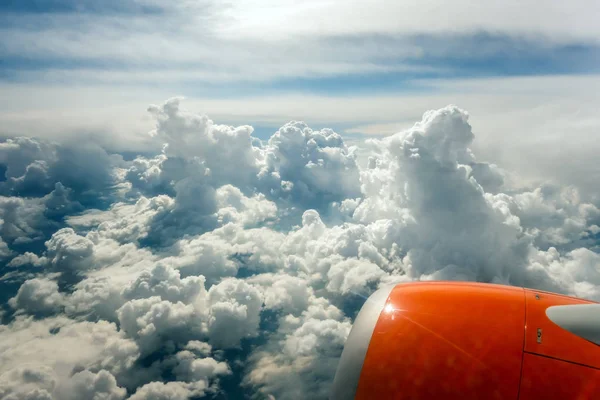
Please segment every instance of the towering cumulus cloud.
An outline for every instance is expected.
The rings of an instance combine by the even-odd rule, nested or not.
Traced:
[[[148,109],[156,124],[150,136],[161,153],[128,158],[96,146],[52,143],[31,138],[16,138],[0,143],[0,159],[4,176],[0,184],[0,246],[2,309],[0,331],[0,397],[7,400],[58,399],[133,400],[219,398],[325,399],[343,346],[363,299],[383,284],[402,281],[450,279],[501,283],[539,288],[600,300],[600,208],[582,201],[574,188],[545,185],[523,189],[511,186],[508,172],[477,159],[470,148],[475,137],[466,112],[454,106],[427,112],[412,128],[388,137],[347,147],[341,135],[329,129],[313,130],[303,122],[289,121],[264,142],[254,137],[252,126],[229,127],[183,109],[179,98]]]

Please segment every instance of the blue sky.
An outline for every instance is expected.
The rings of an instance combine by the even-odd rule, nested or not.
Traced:
[[[327,55],[321,59],[309,59],[297,71],[285,72],[290,62],[274,54],[267,54],[265,59],[258,56],[247,61],[277,70],[277,63],[281,63],[281,71],[271,71],[271,75],[256,78],[240,67],[222,66],[217,62],[204,62],[201,57],[182,57],[173,63],[169,58],[161,59],[153,53],[154,43],[136,42],[144,38],[137,38],[134,44],[148,47],[145,56],[132,57],[117,51],[93,51],[94,35],[88,36],[89,43],[74,43],[93,47],[91,51],[83,55],[55,43],[41,43],[24,53],[18,53],[18,34],[37,35],[54,34],[55,27],[42,25],[16,26],[6,23],[4,29],[16,37],[17,43],[1,43],[0,78],[5,82],[56,84],[79,84],[100,83],[104,85],[127,84],[140,87],[160,86],[190,97],[206,93],[214,97],[252,96],[271,93],[294,92],[340,95],[375,93],[404,93],[425,92],[429,89],[414,81],[421,79],[441,79],[595,74],[600,72],[600,45],[592,40],[579,39],[556,43],[543,38],[529,37],[515,37],[505,33],[491,33],[483,31],[445,34],[373,34],[308,38],[306,47],[317,41],[324,51],[339,46],[347,51],[341,53],[339,61]],[[111,7],[107,9],[93,7],[80,11],[61,2],[41,2],[37,7],[4,7],[2,20],[9,22],[14,16],[35,21],[56,14],[68,18],[69,25],[60,27],[59,38],[66,40],[65,47],[73,44],[63,31],[76,36],[79,29],[86,32],[86,26],[76,19],[105,18],[106,14],[114,12],[121,18],[145,18],[152,19],[156,16],[142,9]],[[284,42],[276,44],[273,50],[292,51],[303,46]],[[371,56],[365,60],[356,56],[366,46]],[[264,43],[249,42],[248,46],[256,45],[262,51],[270,51]],[[177,40],[177,32],[164,34],[165,39]],[[227,77],[220,76],[222,67],[228,73]],[[356,65],[352,65],[358,58],[362,64]],[[125,33],[138,34],[132,30]]]
[[[600,29],[596,23],[600,10],[596,1],[580,0],[571,3],[549,0],[541,8],[536,1],[481,3],[461,0],[449,5],[441,0],[424,3],[403,1],[328,1],[262,0],[223,2],[209,0],[161,1],[157,0],[91,1],[4,1],[0,7],[0,131],[4,137],[22,134],[55,138],[90,136],[123,151],[147,151],[147,132],[153,128],[145,110],[149,104],[158,104],[173,96],[184,96],[189,109],[210,115],[218,123],[253,125],[257,136],[266,140],[282,123],[300,118],[315,127],[332,127],[352,140],[369,135],[386,135],[411,125],[425,110],[453,103],[473,112],[483,154],[498,162],[519,162],[524,154],[505,156],[488,150],[504,138],[515,144],[525,139],[518,132],[527,129],[527,139],[555,149],[557,133],[547,131],[569,125],[580,142],[591,143],[590,131],[594,131],[600,68]],[[543,110],[545,123],[532,125],[523,109]],[[588,122],[574,125],[573,116]]]
[[[471,22],[482,13],[489,18],[494,17],[466,2],[459,2],[456,7],[466,19],[456,21],[452,28],[445,29],[431,9],[415,10],[407,2],[404,8],[395,3],[375,2],[382,6],[378,16],[384,18],[390,13],[408,11],[406,18],[423,18],[423,26],[403,28],[402,23],[365,21],[362,25],[357,15],[351,15],[346,27],[324,28],[315,16],[321,16],[318,2],[313,2],[316,9],[306,12],[294,2],[254,1],[254,7],[207,1],[166,2],[141,0],[94,2],[90,1],[39,1],[6,1],[1,4],[0,75],[3,82],[55,84],[85,84],[157,86],[190,96],[206,93],[218,97],[249,96],[282,91],[342,95],[372,93],[425,91],[413,80],[426,78],[447,79],[476,77],[527,76],[566,74],[594,74],[599,72],[600,50],[595,28],[569,29],[574,24],[566,14],[562,21],[566,29],[546,29],[561,11],[558,2],[549,2],[547,10],[540,10],[537,16],[540,20],[527,26],[500,20],[499,26],[483,27]],[[592,2],[578,1],[589,8],[580,11],[593,14],[599,8]],[[351,9],[352,3],[333,2],[332,7]],[[525,18],[529,12],[525,3],[515,13]],[[290,25],[306,25],[305,29],[284,29],[286,21],[287,17]],[[434,2],[430,8],[440,10],[443,18],[443,6]],[[255,15],[261,12],[267,24]],[[585,21],[578,19],[577,24],[585,26]]]
[[[0,10],[4,12],[27,13],[36,13],[40,14],[49,13],[81,13],[104,14],[124,14],[135,13],[150,14],[161,13],[161,7],[157,5],[138,3],[134,1],[118,1],[110,0],[99,2],[91,0],[68,1],[62,0],[30,0],[26,1],[10,0],[6,0],[0,6]]]

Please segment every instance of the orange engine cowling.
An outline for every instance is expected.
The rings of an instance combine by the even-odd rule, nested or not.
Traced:
[[[508,399],[512,400],[553,399],[600,399],[600,304],[584,300],[536,290],[497,285],[459,282],[414,282],[380,289],[369,298],[357,316],[343,351],[331,391],[331,400],[354,399],[461,399]]]

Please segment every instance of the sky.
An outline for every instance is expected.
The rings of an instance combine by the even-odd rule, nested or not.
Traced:
[[[597,1],[432,1],[280,0],[212,1],[106,0],[3,0],[0,11],[0,397],[12,400],[56,399],[141,400],[326,398],[343,345],[363,300],[383,284],[419,280],[464,280],[527,286],[600,301],[600,25],[600,6]]]

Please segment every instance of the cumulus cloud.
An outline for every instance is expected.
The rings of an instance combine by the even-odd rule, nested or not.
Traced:
[[[233,395],[240,383],[249,396],[283,399],[325,398],[352,321],[364,299],[382,284],[414,280],[451,279],[522,285],[600,300],[600,259],[598,251],[600,208],[584,201],[575,189],[548,184],[530,188],[515,188],[502,167],[478,159],[471,149],[476,136],[467,112],[454,106],[428,111],[412,128],[378,140],[347,146],[342,137],[330,129],[315,130],[295,120],[279,128],[268,141],[255,138],[251,127],[219,125],[206,116],[185,110],[179,98],[149,109],[155,123],[151,139],[162,151],[125,160],[96,146],[63,145],[25,138],[11,139],[0,144],[0,162],[5,168],[5,179],[0,186],[0,255],[8,296],[0,332],[0,397],[11,399],[186,399],[210,395]]]
[[[252,181],[259,167],[260,152],[252,143],[252,136],[253,128],[249,126],[232,127],[216,124],[205,115],[198,115],[185,110],[181,106],[179,98],[174,98],[159,106],[150,106],[149,111],[156,119],[156,128],[151,133],[157,140],[164,144],[163,154],[170,159],[174,159],[176,163],[181,163],[186,167],[193,169],[196,161],[206,169],[202,172],[208,175],[208,179],[213,182],[231,183],[239,187],[243,187]],[[174,173],[178,172],[165,168],[161,170],[169,176],[169,172]]]
[[[8,197],[0,196],[0,216],[1,220],[0,235],[5,243],[11,246],[43,239],[43,231],[47,224],[43,216],[44,208],[43,200],[37,199],[29,199],[17,197]]]
[[[190,384],[177,381],[178,382],[169,382],[165,383],[159,382],[152,382],[145,385],[138,389],[134,395],[130,397],[130,400],[187,400],[192,396],[196,394],[192,389]]]
[[[260,193],[252,197],[247,197],[237,188],[231,185],[224,185],[216,191],[216,196],[218,207],[217,213],[220,224],[225,224],[231,222],[243,225],[245,227],[251,227],[255,226],[276,220],[277,216],[277,207],[275,203],[266,199],[264,194]]]
[[[98,202],[106,190],[115,183],[112,167],[119,164],[121,157],[117,155],[110,155],[103,149],[97,145],[88,142],[76,144],[65,145],[23,137],[9,139],[0,145],[0,162],[6,169],[5,175],[6,179],[2,184],[0,190],[6,194],[41,197],[54,189],[57,181],[71,189],[88,202]]]
[[[122,398],[123,390],[115,387],[115,379],[112,374],[128,377],[138,356],[137,346],[118,331],[116,326],[105,321],[93,322],[77,322],[61,316],[37,320],[30,317],[20,317],[10,324],[0,326],[0,334],[3,339],[0,349],[0,377],[0,391],[19,399],[28,397],[29,393],[48,393],[47,398],[70,399],[71,393],[98,394],[99,398],[115,399]]]
[[[68,228],[63,228],[55,233],[46,243],[47,253],[49,261],[54,267],[61,270],[70,269],[88,269],[93,267],[92,259],[94,251],[94,243],[90,240],[75,233],[74,229]]]
[[[20,287],[16,296],[9,300],[10,305],[15,308],[33,314],[41,314],[52,313],[59,310],[63,302],[63,295],[59,292],[57,283],[51,280],[34,278],[26,281]]]
[[[17,400],[41,400],[52,399],[51,395],[56,385],[56,380],[51,369],[46,367],[37,368],[25,367],[19,367],[0,375],[0,394],[4,399]]]
[[[534,252],[529,259],[528,269],[532,275],[538,279],[545,287],[559,291],[564,291],[580,297],[586,298],[597,301],[600,301],[600,255],[596,252],[590,250],[586,248],[579,248],[565,254],[561,254],[555,247],[550,247],[547,251],[539,250]]]
[[[147,355],[161,348],[163,338],[175,343],[184,343],[190,340],[201,338],[203,333],[203,327],[196,309],[191,305],[180,302],[174,303],[161,300],[158,296],[149,298],[132,300],[124,304],[118,311],[119,322],[122,330],[129,336],[134,338],[140,345],[143,354]]]
[[[209,309],[208,326],[208,332],[211,343],[219,347],[232,347],[237,346],[242,338],[257,336],[260,319],[259,315],[263,301],[258,290],[244,281],[235,279],[227,279],[209,289],[207,300]]]
[[[250,358],[248,372],[243,383],[255,388],[264,396],[270,395],[283,399],[292,399],[305,397],[308,392],[313,398],[327,398],[329,387],[335,373],[338,358],[351,327],[350,320],[344,319],[340,310],[331,305],[324,299],[314,299],[311,305],[298,317],[288,315],[281,320],[279,329],[274,333],[274,338],[266,345],[258,349]]]
[[[322,208],[329,202],[351,198],[359,195],[358,169],[352,149],[347,148],[340,135],[329,129],[314,131],[304,123],[293,121],[280,128],[269,140],[264,150],[265,158],[265,164],[259,175],[264,179],[275,179],[279,186],[271,189],[277,193],[278,197],[287,198],[302,205],[306,208]]]
[[[178,271],[160,264],[150,271],[143,271],[134,282],[123,290],[124,297],[128,299],[142,299],[160,295],[161,299],[173,302],[181,301],[188,303],[192,301],[201,294],[205,292],[204,285],[204,276],[192,277],[181,279]]]
[[[117,386],[116,380],[107,370],[102,370],[96,374],[88,371],[82,371],[75,374],[61,387],[57,391],[56,396],[62,399],[69,400],[83,399],[102,400],[121,400],[125,398],[126,394],[126,390]]]
[[[298,277],[282,273],[278,274],[264,273],[247,279],[251,283],[262,290],[264,309],[269,310],[279,311],[285,314],[298,315],[308,308],[309,302],[314,295],[314,290],[309,285],[305,279]]]

